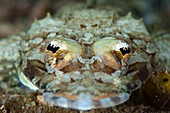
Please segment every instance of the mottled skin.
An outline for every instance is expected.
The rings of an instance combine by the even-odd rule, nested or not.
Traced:
[[[81,110],[87,110],[97,108],[116,106],[128,100],[132,91],[140,87],[141,83],[147,79],[151,70],[150,62],[151,54],[149,53],[148,46],[150,37],[142,21],[143,20],[137,20],[132,17],[130,13],[124,17],[119,17],[116,11],[112,9],[88,9],[82,5],[78,5],[76,9],[63,8],[60,13],[61,13],[60,18],[53,18],[49,15],[45,18],[41,20],[36,20],[28,31],[29,32],[23,33],[19,36],[18,40],[22,40],[15,52],[17,57],[14,60],[9,57],[9,61],[14,61],[20,80],[23,84],[34,90],[40,91],[44,96],[44,98],[48,103],[63,107]],[[0,62],[7,61],[8,54],[0,57]],[[17,42],[12,42],[12,44],[8,43],[10,47]],[[4,51],[9,53],[11,51]],[[16,52],[18,48],[19,52]],[[1,51],[0,54],[4,54]],[[1,46],[3,50],[3,46]]]

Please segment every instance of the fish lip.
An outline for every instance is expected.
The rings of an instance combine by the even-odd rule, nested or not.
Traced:
[[[79,110],[85,111],[87,110],[103,108],[113,107],[123,103],[129,99],[130,94],[128,93],[121,93],[105,95],[96,97],[92,95],[89,93],[82,93],[78,95],[72,95],[60,94],[49,92],[45,92],[43,95],[44,99],[50,104],[57,106],[59,106],[65,108],[69,108]]]

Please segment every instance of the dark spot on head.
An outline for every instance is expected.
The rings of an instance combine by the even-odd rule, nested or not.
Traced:
[[[91,25],[91,27],[97,27],[98,24],[93,24],[95,25]]]
[[[130,48],[128,47],[123,47],[119,49],[123,55],[130,53]]]
[[[86,25],[82,24],[80,24],[80,28],[86,28]]]
[[[52,51],[54,53],[56,53],[57,49],[58,51],[60,47],[59,46],[55,46],[50,44],[47,46],[47,50]]]
[[[163,78],[162,81],[164,82],[168,82],[170,80],[167,78]]]

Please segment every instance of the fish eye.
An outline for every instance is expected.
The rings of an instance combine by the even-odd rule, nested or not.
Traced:
[[[128,47],[123,47],[119,49],[123,56],[126,54],[129,54],[130,52],[130,48]]]
[[[47,50],[52,51],[54,53],[55,53],[61,48],[59,46],[50,44],[47,46]]]

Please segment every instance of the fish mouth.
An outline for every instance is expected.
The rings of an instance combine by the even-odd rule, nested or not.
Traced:
[[[48,92],[47,92],[43,94],[44,98],[48,103],[53,105],[58,106],[65,108],[69,108],[73,109],[82,110],[82,111],[94,109],[103,108],[113,107],[125,102],[126,101],[128,100],[130,95],[127,93],[108,94],[107,94],[100,96],[93,96],[90,94],[89,93],[85,94],[82,93],[76,96],[64,94],[60,94]]]
[[[125,78],[121,78],[121,74],[120,70],[113,72],[112,75],[102,72],[98,72],[94,73],[90,71],[85,71],[81,73],[75,72],[74,74],[73,72],[61,75],[63,77],[60,82],[57,85],[55,80],[47,85],[46,89],[49,89],[43,93],[44,99],[50,104],[61,107],[74,109],[81,110],[88,110],[95,109],[112,107],[116,106],[125,102],[129,99],[131,93],[130,90],[127,85],[128,84],[130,80],[124,81]],[[65,81],[67,80],[65,79],[69,80],[71,81]]]

